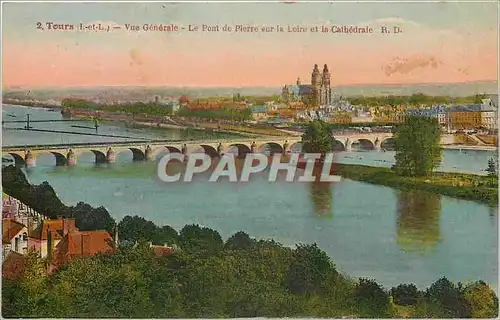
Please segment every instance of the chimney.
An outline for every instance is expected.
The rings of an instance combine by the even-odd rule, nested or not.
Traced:
[[[90,254],[90,235],[86,233],[87,234],[81,234],[81,253],[82,255],[86,255]]]

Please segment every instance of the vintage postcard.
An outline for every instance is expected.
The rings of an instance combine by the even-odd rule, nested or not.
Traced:
[[[311,2],[289,1],[259,2],[2,2],[2,318],[495,318],[498,314],[498,113],[499,5],[497,1],[467,2],[354,2]]]

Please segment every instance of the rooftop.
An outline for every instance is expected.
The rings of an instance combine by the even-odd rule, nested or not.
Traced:
[[[24,228],[26,228],[26,226],[14,220],[15,219],[3,219],[2,222],[2,243],[6,243],[6,244],[10,243],[13,238]]]
[[[472,104],[468,105],[460,105],[452,107],[448,110],[451,112],[488,112],[495,111],[496,109],[489,105],[479,104]]]

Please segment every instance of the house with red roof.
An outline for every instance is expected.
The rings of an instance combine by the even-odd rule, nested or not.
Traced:
[[[150,247],[153,249],[154,253],[157,257],[167,256],[172,254],[175,250],[175,247],[168,246],[167,244],[163,245],[164,246],[158,245],[154,245],[151,243],[150,242]]]
[[[52,220],[44,219],[37,229],[29,231],[29,237],[27,228],[22,229],[16,226],[16,222],[11,223],[11,234],[21,234],[25,236],[27,240],[23,245],[26,251],[33,250],[39,253],[42,258],[47,258],[50,264],[49,271],[54,271],[59,267],[66,264],[75,257],[86,256],[92,255],[98,253],[113,253],[116,247],[116,243],[108,232],[103,230],[91,231],[81,231],[77,228],[75,219],[66,219],[61,218]],[[3,235],[7,234],[4,230]]]
[[[74,258],[90,256],[98,253],[111,254],[115,252],[116,244],[114,240],[107,231],[102,230],[94,231],[81,231],[77,230],[72,230],[63,236],[62,240],[52,249],[50,247],[50,238],[49,241],[48,257],[51,262],[50,272],[68,263]]]

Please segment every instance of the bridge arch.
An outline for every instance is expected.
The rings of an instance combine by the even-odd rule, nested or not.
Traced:
[[[90,150],[95,156],[96,163],[107,163],[107,159],[106,154],[101,151],[93,149]]]
[[[269,151],[271,155],[275,154],[276,153],[283,153],[283,146],[275,142],[269,142],[263,144],[258,147],[258,152],[265,152]]]
[[[344,143],[343,143],[340,141],[335,139],[333,143],[333,151],[346,151],[346,147],[345,147]]]
[[[61,153],[57,152],[55,152],[51,151],[50,153],[55,156],[56,162],[56,166],[62,166],[67,165],[68,162],[66,156]]]
[[[133,161],[140,161],[145,160],[146,157],[144,152],[140,149],[138,148],[131,147],[127,149],[130,150],[132,152],[133,156]]]
[[[67,158],[65,154],[59,151],[55,151],[45,150],[47,151],[41,150],[43,151],[39,151],[35,154],[31,154],[33,155],[31,156],[37,158],[37,162],[39,161],[44,162],[45,159],[50,158],[50,160],[55,159],[56,165],[57,166],[64,166],[68,164]]]
[[[211,158],[218,157],[219,155],[216,149],[213,147],[209,145],[200,145],[203,149],[205,153],[206,154],[210,156]]]
[[[165,146],[165,150],[166,149],[171,153],[181,153],[183,152],[179,149],[173,146]]]
[[[237,144],[232,144],[228,147],[236,147],[238,151],[238,157],[244,157],[247,153],[251,153],[252,152],[249,146],[245,144],[239,143],[235,143]]]
[[[11,156],[13,158],[15,166],[21,166],[26,165],[26,163],[24,157],[17,153],[11,152],[6,153]]]
[[[375,148],[375,144],[371,140],[362,138],[357,138],[359,139],[353,140],[351,143],[351,147],[353,143],[354,144],[359,144],[361,150],[374,150]]]
[[[382,139],[381,144],[380,142],[380,147],[385,150],[394,150],[395,148],[396,142],[395,138],[391,137],[387,137],[389,138]]]

